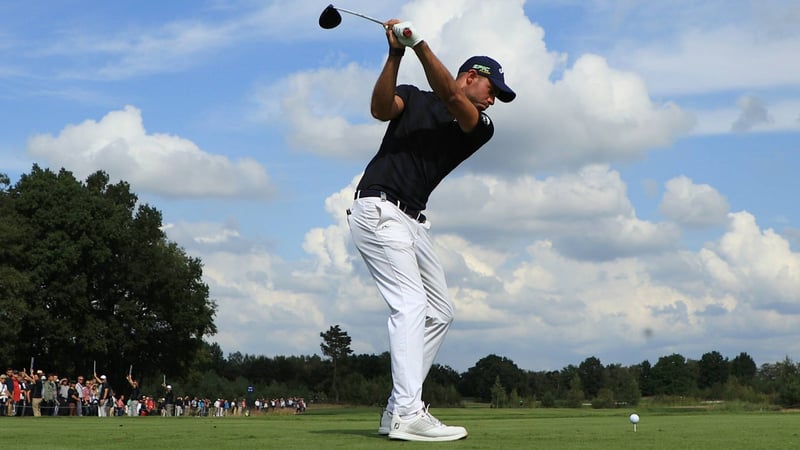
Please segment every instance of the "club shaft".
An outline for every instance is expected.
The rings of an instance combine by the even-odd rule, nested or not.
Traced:
[[[379,24],[383,26],[384,22],[369,16],[350,10],[342,8],[336,7],[335,8],[336,10],[363,18]]]

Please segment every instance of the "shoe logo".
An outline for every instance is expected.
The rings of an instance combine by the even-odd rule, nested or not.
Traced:
[[[399,423],[395,423],[394,425],[394,429],[397,430],[400,428],[400,424]]]

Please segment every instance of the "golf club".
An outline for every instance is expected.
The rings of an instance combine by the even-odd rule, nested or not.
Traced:
[[[319,25],[325,29],[330,29],[334,28],[340,24],[342,20],[340,12],[346,13],[363,18],[381,25],[384,26],[383,22],[379,20],[363,14],[342,8],[337,8],[330,4],[324,9],[319,18]]]

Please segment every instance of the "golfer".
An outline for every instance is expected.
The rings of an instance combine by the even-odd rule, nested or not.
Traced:
[[[390,310],[388,325],[393,387],[380,423],[379,432],[393,439],[420,441],[449,441],[467,437],[467,431],[461,426],[446,426],[429,413],[422,400],[422,385],[454,317],[454,306],[449,296],[443,269],[429,236],[430,225],[423,213],[431,193],[444,177],[475,152],[493,136],[493,121],[484,113],[495,101],[510,102],[517,95],[505,84],[503,70],[497,61],[485,56],[472,56],[461,66],[455,79],[439,60],[411,23],[394,20],[386,21],[389,55],[374,87],[371,99],[371,113],[376,119],[390,122],[377,153],[368,164],[357,188],[353,205],[348,211],[348,221],[353,239]],[[414,86],[397,84],[398,69],[406,47],[410,47],[420,61],[433,92],[421,90]]]

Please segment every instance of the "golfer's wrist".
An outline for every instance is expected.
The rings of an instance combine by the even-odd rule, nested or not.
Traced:
[[[405,47],[390,47],[389,51],[389,55],[392,56],[397,56],[401,57],[404,55],[405,51]]]

